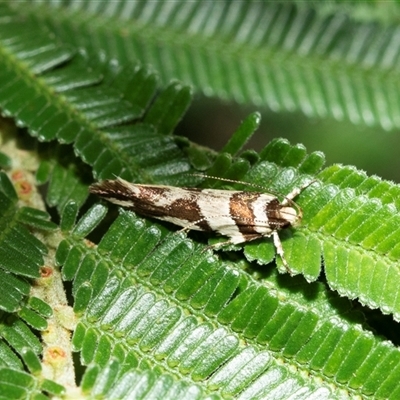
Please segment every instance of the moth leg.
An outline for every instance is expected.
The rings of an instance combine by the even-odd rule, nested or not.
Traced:
[[[214,245],[207,246],[205,250],[212,249],[212,250],[224,247],[224,246],[236,244],[245,243],[264,237],[262,235],[258,234],[248,234],[246,235],[242,235],[240,239],[235,240],[235,238],[232,238],[226,241],[214,244]]]
[[[279,255],[286,270],[292,275],[294,274],[292,272],[288,265],[287,261],[285,257],[283,248],[282,243],[280,239],[279,235],[277,231],[273,231],[272,234],[274,246],[275,246],[277,254]]]
[[[233,238],[224,242],[217,243],[213,245],[207,246],[204,251],[209,250],[207,249],[215,250],[231,244],[235,244],[246,243],[266,236],[258,234],[249,234],[241,236],[240,241]],[[272,231],[271,235],[273,239],[273,243],[276,250],[277,255],[281,258],[283,264],[288,273],[293,274],[289,266],[285,257],[283,247],[279,235],[277,231]]]

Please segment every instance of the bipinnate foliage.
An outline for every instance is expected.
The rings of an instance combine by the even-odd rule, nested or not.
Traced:
[[[170,234],[123,210],[96,248],[82,242],[82,236],[99,223],[104,213],[92,209],[67,235],[57,251],[57,262],[63,266],[64,279],[73,281],[74,311],[82,317],[74,333],[73,344],[76,351],[81,351],[83,364],[95,363],[103,365],[114,357],[131,367],[154,362],[171,375],[177,374],[186,381],[201,384],[203,390],[241,398],[264,398],[274,391],[284,398],[291,395],[307,397],[326,398],[339,395],[341,384],[360,389],[354,393],[370,393],[387,394],[399,386],[394,377],[389,376],[385,383],[380,382],[379,372],[368,374],[387,357],[397,360],[400,356],[398,351],[385,342],[374,339],[371,333],[362,329],[361,321],[345,301],[326,291],[321,283],[308,284],[302,279],[286,278],[282,281],[273,271],[261,281],[254,281],[247,271],[240,270],[238,262],[224,262],[210,251],[178,234]],[[324,377],[322,382],[298,374],[306,365],[311,367],[314,375]],[[107,390],[113,391],[116,387],[110,382]]]
[[[173,135],[174,129],[191,101],[191,90],[177,80],[163,87],[157,74],[144,66],[126,66],[105,56],[101,59],[88,56],[94,49],[78,49],[75,43],[65,44],[69,24],[81,24],[83,20],[70,21],[69,10],[54,16],[53,28],[60,17],[56,36],[38,24],[36,19],[50,16],[35,14],[35,1],[27,8],[0,3],[0,108],[29,133],[8,134],[2,144],[15,141],[13,154],[0,154],[0,161],[8,173],[0,173],[0,277],[3,284],[0,294],[0,392],[11,398],[61,396],[65,389],[49,378],[40,355],[43,349],[39,337],[51,332],[52,311],[45,300],[31,295],[45,268],[61,269],[63,282],[72,281],[71,294],[76,324],[68,352],[79,352],[80,362],[87,368],[80,384],[81,394],[88,397],[118,398],[209,399],[226,398],[253,399],[264,398],[398,398],[400,394],[400,354],[395,345],[374,333],[365,317],[371,308],[400,320],[399,271],[399,186],[339,164],[324,168],[324,156],[319,152],[310,153],[301,145],[292,145],[284,139],[274,140],[259,152],[240,150],[261,122],[258,112],[249,115],[219,154]],[[86,195],[91,173],[97,180],[121,176],[134,182],[233,189],[256,190],[251,184],[266,187],[281,199],[292,189],[312,180],[316,180],[295,199],[305,212],[301,226],[280,233],[291,274],[284,268],[269,238],[216,252],[207,247],[213,235],[177,233],[173,226],[144,219],[129,211],[110,207]],[[30,187],[22,186],[15,169],[22,146],[37,157],[35,169],[38,184],[48,186],[43,198],[56,224],[45,211],[23,205]],[[190,174],[202,171],[208,175],[242,181],[235,183]],[[99,2],[104,16],[120,3]],[[85,15],[77,2],[69,3],[78,15]],[[281,13],[296,6],[277,6]],[[356,298],[365,305],[364,309],[351,300]],[[201,10],[206,4],[194,2]],[[160,11],[168,3],[159,2]],[[143,11],[150,5],[143,1]]]
[[[164,83],[177,79],[208,95],[269,108],[276,111],[300,111],[311,117],[332,117],[339,120],[347,120],[359,125],[378,125],[389,131],[400,127],[400,82],[398,68],[400,49],[397,37],[399,28],[399,3],[355,2],[335,7],[332,2],[220,1],[215,2],[198,0],[185,2],[163,0],[157,1],[80,1],[27,0],[9,3],[20,13],[32,15],[40,26],[45,24],[65,43],[81,47],[91,54],[102,53],[124,65],[139,61],[155,66]]]
[[[27,207],[18,207],[17,203],[18,199],[17,194],[13,186],[4,172],[0,172],[0,183],[1,187],[0,196],[0,218],[2,226],[7,228],[2,230],[0,252],[1,265],[0,272],[0,279],[5,290],[0,292],[0,309],[7,312],[14,312],[20,309],[21,302],[29,292],[29,284],[26,278],[37,278],[40,276],[39,271],[39,267],[43,265],[43,256],[47,251],[46,246],[29,232],[28,227],[47,231],[56,229],[56,225],[51,222],[47,214],[39,210]],[[18,242],[18,246],[14,245]]]

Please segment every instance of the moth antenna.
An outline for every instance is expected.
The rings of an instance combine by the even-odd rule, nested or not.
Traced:
[[[287,204],[296,208],[299,219],[303,219],[303,212],[301,208],[293,199],[293,198],[297,196],[305,189],[317,181],[318,180],[314,179],[299,187],[301,188],[296,188],[290,193],[286,196],[284,196],[284,200],[285,199],[282,203],[282,205],[283,205]]]
[[[247,186],[251,186],[257,188],[262,189],[265,191],[270,191],[271,193],[271,190],[263,186],[256,184],[253,183],[236,180],[231,179],[207,175],[205,174],[189,174],[187,175],[200,177],[213,179],[228,182],[233,183],[237,183],[242,184]]]

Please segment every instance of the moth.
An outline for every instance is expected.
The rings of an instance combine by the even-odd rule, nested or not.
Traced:
[[[308,183],[299,188],[295,188],[280,201],[275,195],[267,193],[246,191],[188,188],[157,185],[135,184],[118,177],[114,180],[106,180],[90,185],[90,192],[100,196],[115,204],[132,210],[143,216],[170,222],[181,227],[185,230],[193,230],[213,232],[229,238],[227,242],[220,243],[220,245],[244,243],[265,237],[272,237],[275,248],[285,267],[289,270],[278,232],[283,229],[298,226],[302,219],[303,214],[301,208],[292,200],[314,181]],[[215,178],[228,181],[237,182],[227,179]]]

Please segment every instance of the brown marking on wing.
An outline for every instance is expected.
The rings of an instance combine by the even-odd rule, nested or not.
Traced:
[[[183,188],[190,196],[184,199],[177,199],[168,204],[168,193],[172,190],[168,188],[149,186],[139,186],[140,190],[140,200],[136,202],[134,209],[142,215],[161,219],[166,216],[182,220],[184,222],[189,221],[203,230],[209,231],[210,228],[207,222],[202,215],[198,206],[197,201],[198,195],[201,190],[197,189],[189,189]],[[161,198],[165,198],[166,206],[160,206],[153,203]],[[184,223],[179,226],[185,226]]]
[[[277,230],[287,228],[291,225],[290,221],[289,221],[281,216],[280,210],[282,206],[278,199],[272,199],[266,206],[266,210],[268,218],[268,222],[272,229],[276,229]]]
[[[189,199],[178,199],[171,203],[168,207],[168,215],[185,220],[189,221],[200,228],[205,231],[211,231],[210,227],[206,220],[201,213],[201,211],[197,203],[197,196],[193,196],[193,198]]]
[[[258,193],[237,192],[233,193],[230,199],[230,214],[236,223],[240,233],[244,235],[259,235],[255,229],[255,218],[251,204],[255,200],[259,197]]]
[[[114,198],[125,201],[130,199],[130,192],[127,187],[124,183],[118,180],[105,180],[103,181],[92,184],[89,188],[90,193],[98,195],[105,198]]]
[[[90,188],[90,192],[98,195],[111,201],[116,200],[126,202],[127,204],[126,208],[134,211],[143,216],[163,219],[167,216],[183,220],[181,226],[185,226],[188,222],[196,225],[203,230],[210,230],[209,225],[202,215],[197,204],[197,198],[202,189],[190,188],[179,188],[185,192],[186,198],[170,200],[177,196],[173,196],[173,188],[166,186],[138,185],[134,185],[134,189],[120,180],[106,180],[99,183],[93,184]]]

